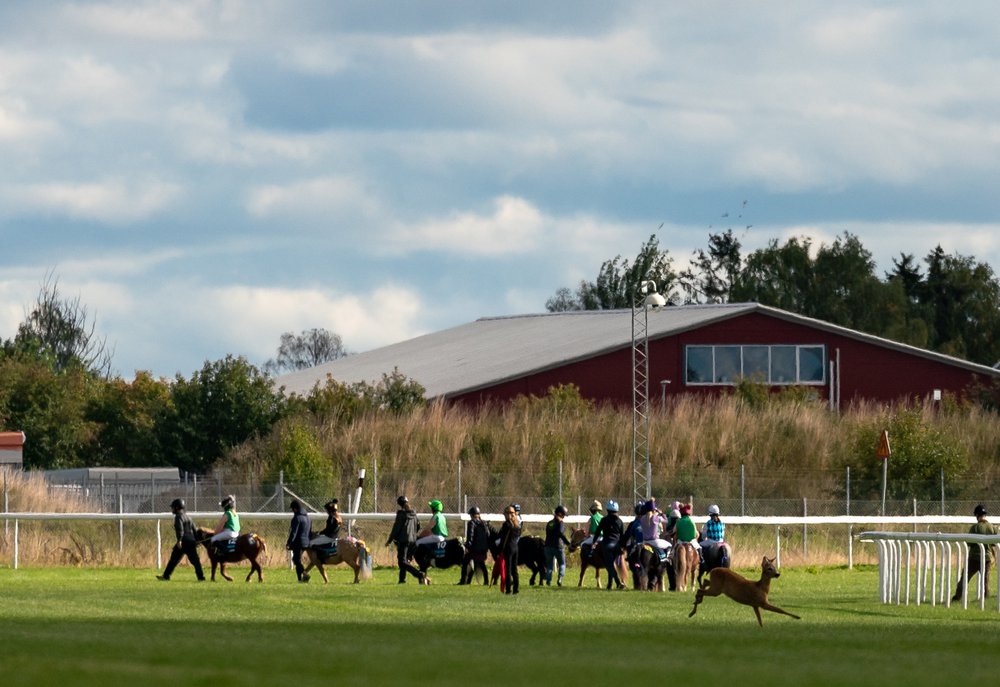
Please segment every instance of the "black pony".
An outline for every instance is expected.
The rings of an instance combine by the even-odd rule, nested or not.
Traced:
[[[669,591],[676,591],[676,577],[670,550],[662,561],[660,555],[647,545],[639,544],[631,549],[628,559],[629,567],[633,574],[634,588],[637,589],[653,591],[664,588],[664,573],[666,575]]]
[[[540,585],[544,580],[545,567],[544,546],[544,540],[536,536],[523,536],[519,539],[518,550],[518,563],[526,567],[531,571],[531,576],[528,584],[532,586],[536,584],[536,577]]]
[[[713,546],[706,546],[702,541],[701,558],[697,579],[700,584],[703,576],[716,568],[729,568],[731,565],[732,551],[728,543],[723,542]]]
[[[448,539],[443,542],[419,545],[414,548],[414,559],[421,573],[425,573],[431,567],[443,569],[461,565],[463,561],[465,552],[462,544],[459,539]]]

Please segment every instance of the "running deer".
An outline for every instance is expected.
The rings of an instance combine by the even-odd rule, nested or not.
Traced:
[[[762,561],[762,574],[759,581],[750,581],[729,569],[715,568],[710,572],[708,580],[703,581],[697,591],[693,608],[688,617],[694,616],[698,606],[706,596],[719,596],[724,594],[740,604],[751,606],[755,612],[759,625],[762,626],[760,608],[800,619],[799,617],[767,602],[771,579],[781,576],[774,566],[774,559],[769,559],[765,556]]]

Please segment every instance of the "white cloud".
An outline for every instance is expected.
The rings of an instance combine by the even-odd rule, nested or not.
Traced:
[[[247,350],[263,359],[273,357],[282,333],[289,331],[297,332],[314,327],[325,328],[340,335],[349,350],[363,350],[412,337],[420,333],[418,317],[423,307],[419,295],[407,287],[390,284],[377,288],[371,294],[333,293],[318,289],[264,288],[237,285],[202,289],[194,302],[199,303],[191,314],[208,333],[228,342],[232,350]]]
[[[79,29],[101,35],[144,41],[188,41],[208,37],[204,14],[218,3],[199,1],[186,3],[169,0],[143,1],[118,4],[104,2],[86,5],[71,4],[62,10],[67,22],[78,25]]]
[[[160,181],[138,182],[129,182],[119,179],[109,179],[101,181],[87,183],[75,182],[56,182],[8,185],[0,189],[0,197],[5,208],[0,209],[0,215],[54,215],[86,220],[94,220],[116,224],[126,224],[151,217],[167,207],[181,195],[181,187],[173,183]]]
[[[502,196],[494,199],[492,213],[487,215],[465,212],[452,214],[446,218],[431,220],[409,227],[399,227],[393,233],[392,242],[396,248],[407,252],[420,250],[437,251],[470,255],[493,256],[526,253],[537,247],[545,224],[545,219],[536,207],[524,199],[510,196]]]
[[[255,187],[248,193],[247,208],[251,215],[261,218],[289,217],[302,218],[312,218],[327,222],[343,219],[347,217],[369,217],[377,213],[377,203],[368,196],[360,181],[347,177],[323,177],[284,185],[268,185]]]

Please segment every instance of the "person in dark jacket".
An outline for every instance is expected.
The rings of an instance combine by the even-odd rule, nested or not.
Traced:
[[[395,521],[385,546],[395,543],[397,550],[397,562],[399,570],[399,584],[406,583],[406,574],[409,573],[418,579],[421,584],[429,583],[425,575],[411,564],[419,527],[417,516],[405,495],[400,495],[397,499],[398,508]]]
[[[176,498],[171,504],[171,509],[174,515],[174,526],[176,537],[176,543],[171,552],[170,558],[162,575],[156,577],[163,581],[168,581],[179,562],[185,555],[193,567],[198,581],[205,580],[199,556],[194,524],[186,513],[184,500]]]
[[[489,531],[486,524],[482,519],[480,509],[474,506],[469,509],[470,518],[466,527],[465,554],[463,561],[460,585],[467,585],[472,583],[477,572],[481,572],[483,577],[483,584],[487,586],[489,574],[486,565],[486,561],[489,548]]]
[[[615,561],[619,554],[625,528],[622,520],[618,515],[618,504],[613,500],[608,500],[606,507],[607,515],[599,522],[595,536],[595,546],[600,546],[603,554],[608,575],[608,590],[626,588],[617,573]]]
[[[500,542],[500,553],[504,561],[504,594],[519,594],[518,559],[518,548],[521,531],[521,523],[512,504],[505,509],[505,520],[500,530],[499,536]]]
[[[299,582],[309,582],[309,576],[304,573],[304,567],[302,561],[302,553],[310,545],[310,518],[303,510],[299,500],[291,500],[290,509],[293,514],[290,525],[289,535],[285,547],[292,552],[292,561],[295,568],[297,578]]]
[[[547,586],[551,586],[553,571],[558,565],[557,585],[562,587],[566,566],[564,546],[569,546],[570,542],[565,535],[565,526],[564,519],[567,514],[566,508],[559,504],[554,511],[554,516],[546,525],[543,553],[545,562],[544,580]]]

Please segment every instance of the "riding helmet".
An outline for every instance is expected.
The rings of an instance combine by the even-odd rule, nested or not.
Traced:
[[[617,502],[613,500],[609,500],[606,505],[606,508],[609,513],[615,512],[615,513],[619,511],[619,507]]]
[[[644,505],[642,501],[634,503],[634,515],[638,516],[642,515],[644,511],[643,510]]]
[[[325,504],[324,503],[324,508],[328,510],[337,510],[339,502],[337,498],[333,498]]]
[[[177,498],[171,502],[170,506],[172,510],[182,510],[186,508],[185,503],[183,499]]]
[[[720,515],[720,510],[718,505],[709,505],[708,512],[708,516],[715,515]]]
[[[987,510],[984,504],[978,504],[974,509],[974,516],[978,517],[987,515]]]
[[[470,516],[479,515],[480,515],[480,510],[477,506],[473,506],[469,509],[468,513]]]
[[[558,505],[555,509],[555,514],[564,516],[567,515],[567,509],[562,505]]]
[[[441,501],[437,499],[433,499],[428,504],[432,511],[433,512],[439,512],[443,510],[443,505]]]
[[[397,499],[397,504],[401,507],[405,506],[408,502],[408,498],[404,495],[400,495]]]
[[[290,503],[290,510],[297,512],[301,511],[301,503],[297,500],[293,499]]]
[[[599,500],[595,499],[590,506],[591,513],[592,512],[602,511],[602,505]]]
[[[219,506],[224,509],[228,509],[234,507],[235,503],[235,497],[232,495],[228,495],[220,501]]]
[[[521,513],[521,505],[517,503],[515,503],[512,505],[516,513],[519,514]]]

